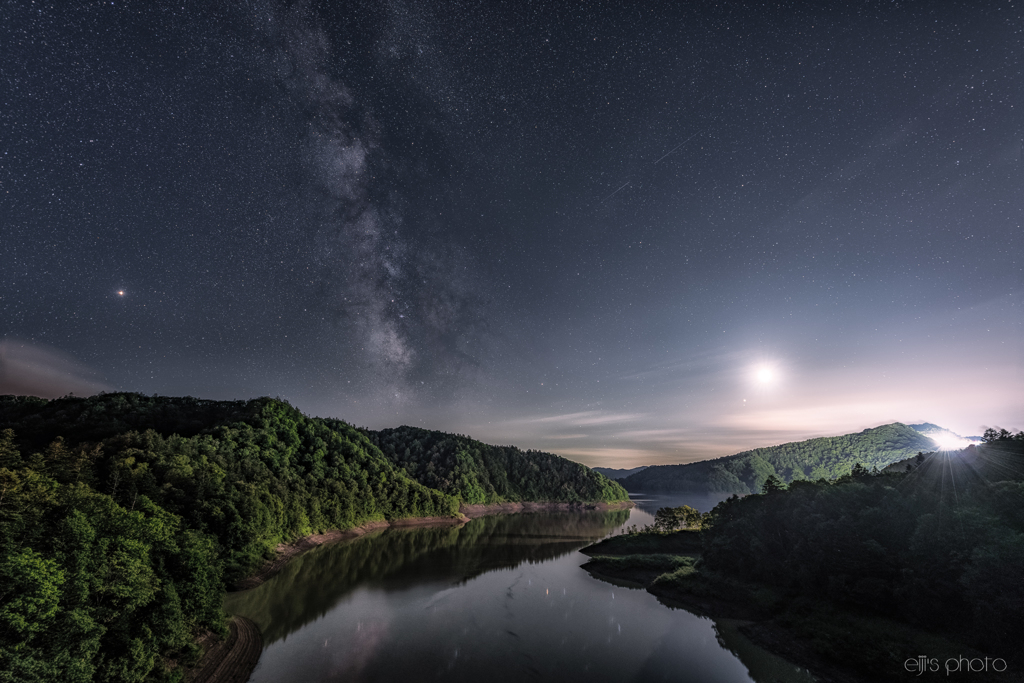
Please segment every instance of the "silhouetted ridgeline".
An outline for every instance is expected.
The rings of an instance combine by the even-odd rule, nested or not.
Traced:
[[[616,483],[584,466],[553,454],[537,451],[523,451],[513,446],[491,446],[464,436],[404,426],[399,428],[365,432],[370,439],[389,459],[422,484],[459,498],[463,502],[471,504],[529,501],[545,501],[568,502],[597,501],[610,502],[628,499],[628,493]]]
[[[653,466],[619,481],[626,490],[650,492],[665,491],[682,491],[747,494],[759,492],[765,480],[774,474],[783,481],[832,479],[848,474],[857,462],[868,468],[882,468],[892,463],[912,456],[919,452],[934,450],[934,443],[928,438],[902,423],[893,423],[853,434],[820,438],[757,449],[711,460],[679,465]]]
[[[280,544],[319,531],[352,527],[369,521],[457,515],[460,498],[419,484],[388,459],[365,435],[342,421],[306,417],[285,402],[268,398],[228,402],[120,393],[49,401],[30,397],[0,397],[0,681],[130,681],[175,677],[169,662],[190,660],[194,635],[203,629],[224,630],[221,600],[224,585],[252,571]],[[560,480],[561,471],[546,455],[533,466],[533,455],[525,454],[515,480],[521,500],[538,491],[559,491],[563,500],[607,500],[608,487],[589,479]],[[593,490],[605,495],[587,498]]]
[[[647,466],[641,466],[627,469],[620,469],[600,467],[592,467],[593,470],[613,480],[620,480],[637,473],[647,468]]]

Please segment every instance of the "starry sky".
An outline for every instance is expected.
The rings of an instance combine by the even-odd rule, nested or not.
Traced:
[[[224,399],[279,395],[304,411],[373,428],[412,424],[558,453],[587,464],[617,467],[690,461],[798,439],[851,432],[894,421],[931,421],[968,436],[991,426],[1024,429],[1024,207],[1021,108],[1024,13],[1016,2],[694,3],[466,2],[106,1],[69,3],[9,2],[0,7],[0,392],[53,396],[123,390]]]

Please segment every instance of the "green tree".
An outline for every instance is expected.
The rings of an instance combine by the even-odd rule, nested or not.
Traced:
[[[769,494],[786,490],[786,486],[779,477],[773,474],[766,478],[761,488],[761,494]]]
[[[34,635],[48,629],[57,613],[65,574],[55,561],[43,557],[33,550],[23,548],[5,557],[0,564],[0,630],[5,640],[14,644],[15,649],[23,645]]]
[[[15,433],[13,429],[8,428],[0,431],[0,468],[6,468],[12,470],[19,468],[22,465],[20,452],[15,442]]]

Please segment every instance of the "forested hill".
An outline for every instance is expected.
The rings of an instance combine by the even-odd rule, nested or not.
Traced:
[[[464,436],[404,426],[399,428],[365,432],[368,437],[387,457],[420,483],[443,492],[469,504],[530,501],[577,502],[586,501],[616,501],[628,499],[628,493],[616,483],[582,465],[553,454],[537,451],[523,451],[513,446],[492,446]]]
[[[849,474],[854,464],[859,463],[868,469],[881,468],[917,454],[934,450],[934,444],[928,437],[901,423],[893,423],[857,433],[834,437],[826,437],[756,449],[716,459],[680,465],[654,466],[619,481],[627,491],[685,491],[746,494],[759,492],[765,480],[773,474],[785,482],[804,479],[832,479]]]
[[[283,401],[270,399],[228,402],[119,393],[48,401],[29,397],[0,397],[0,681],[130,681],[174,679],[174,667],[194,656],[193,637],[204,629],[222,630],[221,596],[225,585],[257,568],[279,543],[320,531],[350,527],[370,521],[457,514],[461,494],[450,495],[417,482],[394,464],[362,433],[342,421],[306,417]],[[517,467],[509,479],[517,499],[607,500],[609,488],[548,456],[516,458],[506,459]],[[492,468],[501,461],[483,459]],[[491,481],[501,483],[500,471]]]
[[[411,480],[353,428],[308,418],[284,402],[268,399],[239,402],[216,402],[110,393],[90,398],[43,399],[0,396],[0,671],[16,681],[137,681],[161,678],[173,662],[189,661],[197,632],[224,627],[221,599],[225,583],[255,569],[278,543],[318,531],[348,527],[372,520],[457,513],[458,500]]]
[[[860,662],[869,680],[896,680],[906,654],[905,636],[863,616],[873,613],[950,635],[957,642],[965,641],[984,652],[1010,660],[1010,671],[1019,671],[1024,659],[1020,654],[1021,616],[1024,611],[1024,583],[1019,579],[1024,561],[1024,434],[997,433],[981,445],[954,452],[937,452],[908,462],[898,474],[878,474],[862,470],[832,482],[801,482],[763,494],[731,499],[714,508],[712,523],[702,533],[704,569],[757,585],[759,593],[767,587],[786,597],[778,603],[801,604],[799,617],[789,621],[806,636],[811,648],[843,662]],[[818,604],[824,604],[824,617],[810,617]],[[844,609],[861,614],[855,619],[843,616]]]

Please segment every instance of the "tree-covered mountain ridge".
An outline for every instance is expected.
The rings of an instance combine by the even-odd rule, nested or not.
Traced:
[[[628,499],[628,493],[615,482],[583,465],[550,453],[532,450],[523,451],[514,446],[496,446],[485,444],[466,436],[406,426],[378,431],[363,430],[366,435],[390,460],[418,482],[452,496],[467,504],[537,501],[568,502],[612,502]]]
[[[365,434],[343,421],[308,417],[282,400],[217,401],[114,393],[49,400],[32,397],[0,396],[0,681],[118,681],[179,680],[183,665],[195,657],[194,636],[205,630],[224,631],[223,587],[252,572],[273,554],[278,545],[313,533],[405,518],[458,516],[459,504],[483,491],[493,499],[577,502],[627,498],[623,489],[586,468],[552,455],[517,451],[487,455],[486,446],[460,436],[452,452],[455,463],[445,492],[422,484],[384,454]],[[428,481],[445,468],[435,465],[413,473]],[[496,470],[503,462],[513,466],[502,478]]]
[[[759,492],[768,477],[774,475],[783,481],[833,479],[849,474],[857,462],[868,469],[883,468],[892,463],[935,449],[935,443],[925,435],[902,423],[893,423],[842,436],[824,437],[755,449],[720,458],[677,465],[652,466],[618,482],[628,491],[662,492],[678,491],[748,494]]]

